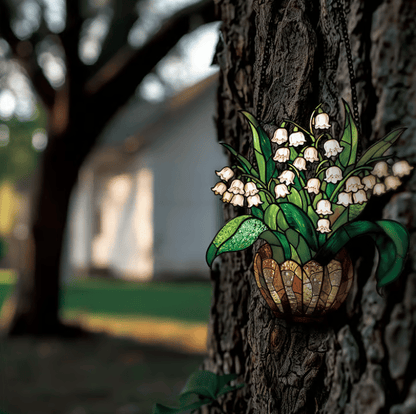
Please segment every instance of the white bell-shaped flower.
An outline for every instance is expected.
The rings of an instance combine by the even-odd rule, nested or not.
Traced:
[[[233,197],[233,194],[227,191],[225,192],[224,193],[222,199],[223,202],[228,203],[230,202]]]
[[[276,199],[281,198],[285,198],[286,196],[286,195],[290,194],[286,185],[284,184],[280,184],[276,185],[274,190],[275,190]]]
[[[329,115],[325,113],[321,113],[315,116],[315,128],[318,129],[327,129],[331,127],[331,126],[329,123]]]
[[[257,193],[256,195],[250,196],[247,199],[248,204],[248,208],[251,208],[253,206],[257,206],[264,203],[261,200],[259,195]]]
[[[221,179],[222,180],[227,181],[234,176],[234,173],[232,169],[228,167],[224,167],[221,171],[216,171],[216,173]]]
[[[309,162],[319,161],[317,148],[312,147],[307,147],[304,153],[304,158]]]
[[[227,190],[230,192],[234,194],[244,194],[244,186],[243,182],[237,179],[236,179],[232,181],[229,189]]]
[[[342,180],[342,171],[339,167],[333,166],[334,167],[329,167],[326,171],[326,176],[325,181],[330,182],[335,184],[341,180]]]
[[[338,194],[338,199],[337,203],[338,205],[342,205],[345,207],[349,207],[347,206],[353,203],[352,197],[352,193],[351,193],[342,192]]]
[[[364,188],[364,186],[361,182],[360,178],[357,176],[352,176],[348,178],[345,184],[345,191],[348,192],[356,192],[359,190]]]
[[[240,194],[236,194],[238,195],[234,195],[230,203],[235,206],[239,206],[243,207],[244,203],[244,196]]]
[[[316,213],[324,215],[333,214],[333,212],[331,209],[331,202],[328,200],[320,200],[319,202],[318,200],[317,206]]]
[[[316,230],[322,233],[327,233],[331,232],[330,225],[330,221],[327,219],[319,219],[317,223],[317,228]]]
[[[223,195],[226,190],[227,190],[227,186],[222,182],[218,182],[211,190],[217,195]]]
[[[386,190],[396,190],[401,184],[401,182],[399,178],[394,176],[387,176],[384,182],[386,187]]]
[[[410,174],[411,170],[413,170],[414,167],[410,166],[408,162],[406,160],[402,160],[395,163],[392,168],[393,173],[395,176],[402,177],[406,175]]]
[[[364,190],[368,190],[373,188],[376,183],[376,177],[372,175],[367,175],[369,176],[366,176],[361,180],[364,185],[365,185]]]
[[[381,161],[376,163],[371,173],[372,174],[380,178],[383,177],[387,176],[389,175],[388,170],[388,165],[385,161]]]
[[[325,156],[329,158],[329,157],[336,156],[343,151],[344,148],[340,146],[339,142],[335,139],[331,139],[331,140],[326,141],[324,145],[325,155]]]
[[[299,170],[299,171],[308,169],[306,167],[306,160],[302,157],[298,157],[294,160],[293,165],[293,166]]]
[[[255,183],[253,182],[249,182],[245,184],[244,188],[245,192],[245,196],[247,197],[249,196],[253,196],[259,192],[259,191]]]
[[[288,148],[278,148],[276,152],[274,157],[273,158],[274,161],[282,162],[286,162],[289,159],[290,155],[290,149]]]
[[[367,199],[366,192],[363,190],[359,190],[359,191],[353,194],[353,198],[354,204],[363,204],[363,203],[368,201]]]
[[[308,193],[313,193],[318,194],[320,190],[320,187],[321,183],[319,179],[315,178],[312,178],[307,181],[307,185],[303,188],[307,189]]]
[[[280,145],[281,144],[288,141],[288,131],[284,128],[278,128],[274,133],[273,137],[271,141],[276,143]]]
[[[284,182],[287,186],[291,184],[294,184],[294,179],[295,175],[292,171],[286,170],[282,172],[282,174],[277,178],[282,182]]]
[[[382,183],[378,183],[374,186],[373,191],[373,195],[381,195],[385,193],[386,193],[386,188],[384,184]]]
[[[294,146],[296,147],[300,145],[303,145],[306,141],[304,134],[300,131],[296,132],[295,132],[289,135],[289,144],[290,146]]]

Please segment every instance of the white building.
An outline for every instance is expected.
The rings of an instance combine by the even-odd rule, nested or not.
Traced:
[[[208,277],[209,269],[205,262],[205,251],[221,225],[222,215],[219,197],[214,195],[210,188],[218,181],[214,172],[228,163],[222,148],[217,142],[214,120],[216,97],[217,77],[213,76],[186,90],[169,100],[158,104],[140,103],[126,106],[111,124],[83,168],[78,185],[72,199],[66,250],[71,274],[83,275],[106,272],[115,277],[136,280],[189,277]]]

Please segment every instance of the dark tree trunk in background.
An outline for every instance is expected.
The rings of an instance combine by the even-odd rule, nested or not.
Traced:
[[[63,241],[71,193],[77,181],[80,168],[110,119],[127,103],[142,80],[177,43],[182,37],[200,25],[216,20],[213,3],[209,0],[202,0],[179,11],[162,23],[158,31],[139,49],[132,49],[127,42],[129,31],[137,16],[134,11],[138,1],[128,0],[110,2],[114,12],[112,24],[104,44],[105,49],[96,63],[88,68],[81,61],[79,55],[79,44],[82,26],[85,19],[82,12],[83,0],[66,0],[66,26],[63,32],[57,35],[46,32],[45,24],[41,25],[40,32],[23,42],[18,39],[11,29],[14,14],[12,4],[6,0],[0,0],[0,36],[7,40],[16,59],[21,63],[43,103],[48,115],[48,146],[43,154],[34,188],[34,195],[31,210],[30,235],[25,254],[25,260],[19,264],[17,288],[8,303],[8,333],[14,335],[54,335],[73,334],[75,330],[62,324],[59,318],[60,268]],[[53,89],[44,76],[35,53],[37,41],[49,35],[65,55],[66,73],[65,84],[57,90]]]
[[[221,403],[226,413],[286,414],[291,413],[405,414],[416,413],[416,371],[410,367],[415,363],[416,283],[415,266],[410,259],[403,275],[386,290],[384,299],[377,294],[375,277],[372,268],[374,250],[369,250],[363,258],[360,250],[351,253],[357,258],[355,282],[345,305],[322,324],[297,324],[274,318],[257,288],[252,271],[252,251],[221,255],[221,265],[212,277],[214,289],[208,345],[209,353],[202,367],[217,373],[237,373],[247,385],[236,393],[223,396]],[[244,109],[254,114],[270,135],[285,117],[307,125],[313,108],[322,101],[331,118],[336,138],[343,124],[340,97],[351,102],[345,47],[341,42],[341,30],[336,23],[339,19],[333,0],[293,0],[275,1],[217,0],[217,6],[222,22],[222,40],[216,53],[220,68],[219,104],[217,121],[219,140],[227,142],[244,155],[251,157],[249,128],[237,110]],[[397,126],[409,126],[396,147],[400,156],[415,164],[416,158],[416,52],[416,2],[400,0],[371,2],[352,0],[347,17],[356,73],[361,120],[363,149]],[[411,232],[415,227],[415,177],[390,198],[376,198],[371,201],[366,218],[393,218],[405,224]],[[241,212],[226,204],[224,212],[226,221]],[[218,413],[219,409],[205,407],[201,412]],[[414,250],[415,233],[411,234],[411,255]],[[265,45],[270,34],[270,48]],[[263,64],[266,69],[262,78]]]

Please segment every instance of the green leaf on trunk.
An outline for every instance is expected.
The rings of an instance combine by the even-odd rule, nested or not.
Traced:
[[[266,225],[260,220],[250,215],[242,215],[231,220],[225,225],[219,231],[208,248],[206,256],[206,261],[210,267],[216,257],[221,254],[227,252],[233,252],[242,250],[252,245],[257,239],[260,234],[268,229]]]
[[[239,162],[241,167],[245,170],[245,172],[252,175],[257,178],[259,177],[258,173],[255,169],[247,159],[241,155],[234,149],[229,145],[225,143],[221,142],[219,143],[226,148],[238,161]]]
[[[378,286],[384,286],[394,280],[399,276],[403,269],[409,245],[409,235],[405,227],[399,223],[388,220],[382,220],[374,223],[367,221],[357,221],[345,224],[337,230],[333,234],[317,253],[315,260],[323,264],[328,263],[336,254],[340,250],[350,241],[361,236],[370,236],[373,240],[379,252],[379,262],[376,274],[378,282]]]
[[[374,159],[380,157],[393,145],[406,129],[407,128],[400,128],[390,132],[390,133],[367,149],[358,162],[356,166],[357,167],[365,165],[369,163]]]
[[[346,167],[355,164],[356,160],[358,143],[358,134],[356,126],[349,106],[345,100],[342,100],[344,106],[345,114],[344,130],[342,138],[340,142],[340,146],[344,148],[337,159],[335,164],[339,167]]]

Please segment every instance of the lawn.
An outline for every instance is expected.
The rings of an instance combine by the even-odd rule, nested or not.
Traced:
[[[179,283],[169,282],[154,282],[140,283],[101,279],[88,279],[76,281],[71,285],[63,288],[61,296],[61,307],[63,314],[77,312],[105,315],[124,315],[128,316],[135,315],[169,319],[193,323],[207,323],[209,319],[209,311],[211,299],[211,284],[202,282],[183,282]],[[13,286],[13,276],[10,272],[0,271],[0,308]]]

